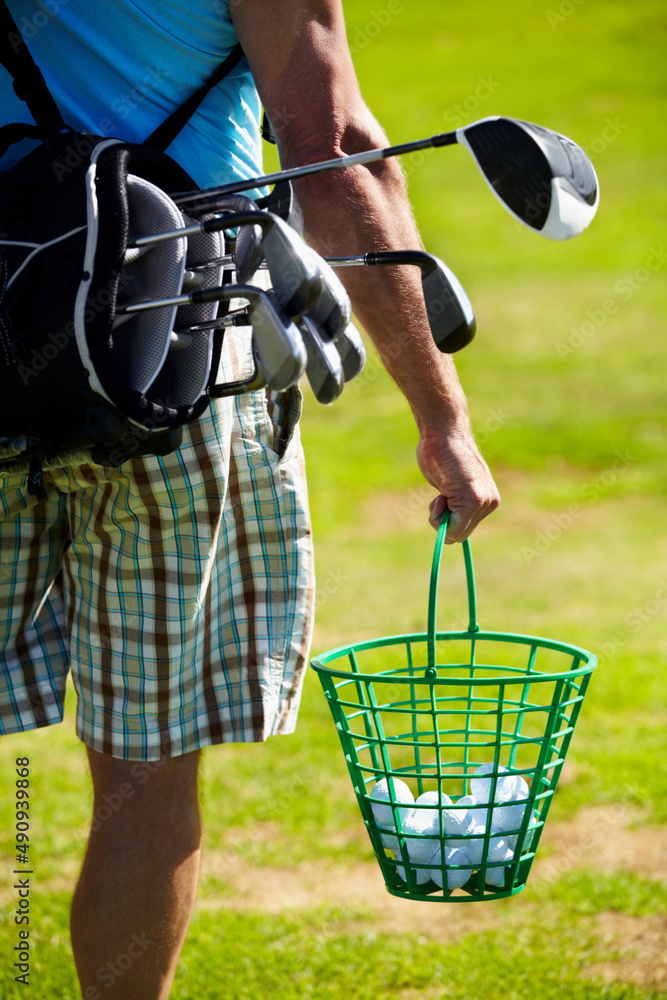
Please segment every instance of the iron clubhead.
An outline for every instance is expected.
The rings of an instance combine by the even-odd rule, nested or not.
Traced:
[[[422,289],[430,328],[437,347],[444,353],[453,353],[462,349],[473,339],[476,328],[475,316],[467,295],[455,274],[437,257],[425,251],[383,251],[364,255],[364,262],[371,265],[402,265],[409,264],[419,266],[421,270]]]
[[[307,310],[307,316],[316,322],[329,340],[335,339],[349,324],[351,317],[351,304],[345,288],[331,266],[309,246],[312,260],[320,278],[321,290],[313,306]]]
[[[269,294],[259,289],[252,289],[257,294],[251,295],[252,286],[233,286],[237,294],[247,297],[250,303],[250,320],[253,330],[252,341],[254,358],[258,376],[266,387],[278,391],[283,391],[296,384],[306,369],[308,361],[304,339],[296,325],[272,298]]]
[[[354,379],[362,372],[366,362],[366,351],[362,338],[354,325],[350,323],[339,334],[333,342],[340,356],[342,364],[344,379],[346,383]]]
[[[306,375],[316,398],[322,404],[329,405],[341,395],[345,381],[341,357],[334,343],[319,329],[318,324],[305,315],[299,322],[299,326],[307,352]]]

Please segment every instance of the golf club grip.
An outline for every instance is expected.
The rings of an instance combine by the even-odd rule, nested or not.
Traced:
[[[431,145],[434,147],[441,147],[449,145],[457,144],[459,140],[456,131],[452,132],[449,132],[437,134],[431,137]]]
[[[209,233],[219,231],[222,229],[233,228],[243,225],[257,225],[264,229],[278,218],[267,212],[253,211],[245,211],[226,214],[220,217],[204,221],[200,224],[202,232]]]
[[[418,266],[423,270],[427,270],[435,266],[431,255],[424,251],[407,250],[403,251],[386,251],[370,252],[364,255],[366,264],[374,266],[379,265],[413,265]]]
[[[219,301],[228,301],[236,298],[245,299],[250,302],[259,296],[267,294],[262,290],[250,285],[237,283],[239,284],[227,284],[223,286],[218,286],[208,289],[203,289],[197,290],[189,294],[188,299],[191,304],[207,304]]]

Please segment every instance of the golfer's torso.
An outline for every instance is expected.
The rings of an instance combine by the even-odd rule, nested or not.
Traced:
[[[142,142],[174,109],[207,80],[237,42],[229,14],[229,0],[118,0],[111,4],[105,0],[8,0],[9,9],[67,122],[77,129]],[[182,164],[201,187],[257,173],[261,162],[259,131],[260,103],[245,60],[216,88],[168,150]],[[32,120],[26,106],[14,94],[8,73],[0,66],[0,124]],[[0,162],[4,169],[27,151],[27,146],[13,148]]]

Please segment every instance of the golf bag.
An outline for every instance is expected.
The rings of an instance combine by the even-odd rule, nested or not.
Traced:
[[[42,468],[88,460],[115,467],[132,456],[171,453],[180,443],[183,425],[197,418],[209,404],[208,390],[217,370],[224,332],[213,328],[220,302],[163,307],[146,312],[122,313],[125,302],[168,299],[187,287],[188,268],[223,257],[225,249],[222,231],[168,240],[143,249],[132,247],[137,236],[179,230],[190,221],[168,196],[175,191],[197,188],[186,172],[162,151],[172,141],[212,87],[231,71],[244,54],[238,45],[211,79],[141,145],[73,132],[65,124],[3,1],[0,5],[0,60],[13,77],[15,92],[26,101],[36,125],[14,124],[0,129],[0,155],[19,138],[38,138],[42,143],[11,169],[0,174],[0,471],[29,471],[29,490],[40,491]],[[206,268],[197,274],[197,288],[219,286],[224,280],[221,266]],[[179,338],[176,330],[200,323],[204,332]]]

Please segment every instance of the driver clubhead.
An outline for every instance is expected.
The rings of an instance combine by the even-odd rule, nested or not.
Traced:
[[[316,398],[322,404],[329,405],[341,395],[345,381],[341,357],[334,343],[319,329],[317,324],[306,315],[299,322],[299,326],[307,352],[306,375]]]
[[[548,239],[563,240],[575,237],[584,231],[593,219],[599,203],[599,184],[591,161],[580,147],[566,137],[537,125],[516,119],[493,116],[456,130],[457,141],[468,148],[492,191],[508,211],[523,225]]]

